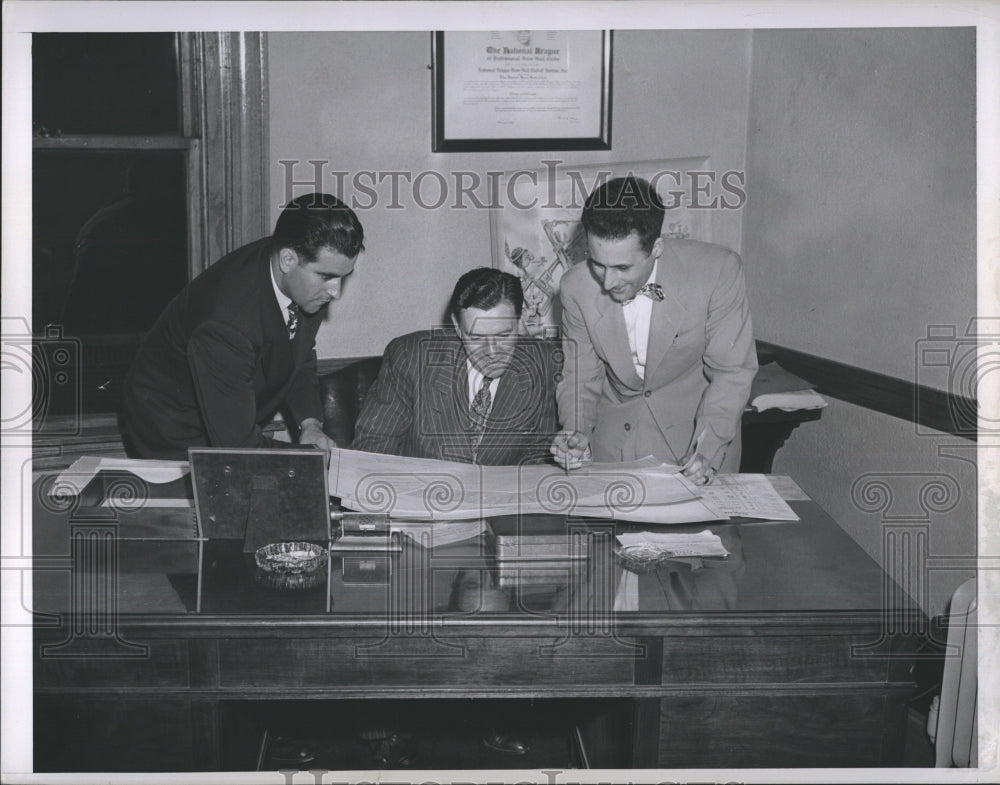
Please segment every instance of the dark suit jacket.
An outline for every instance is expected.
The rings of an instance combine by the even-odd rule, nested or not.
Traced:
[[[421,331],[393,339],[386,348],[379,374],[363,401],[352,449],[411,457],[421,457],[470,463],[473,459],[466,354],[459,337],[453,331]],[[477,462],[486,465],[511,465],[546,459],[556,428],[555,391],[557,368],[553,355],[559,345],[521,337],[518,341],[510,366],[499,380],[490,415],[478,451]]]
[[[186,458],[188,446],[258,447],[275,446],[260,429],[284,403],[298,424],[310,416],[323,421],[316,371],[315,337],[326,310],[301,317],[295,338],[290,340],[272,285],[270,270],[270,241],[267,237],[232,252],[198,276],[171,301],[144,340],[126,378],[121,421],[124,442],[130,455],[147,458]]]

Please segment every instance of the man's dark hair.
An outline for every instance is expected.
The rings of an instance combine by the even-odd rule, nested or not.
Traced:
[[[492,268],[480,267],[471,270],[462,275],[456,283],[449,304],[449,312],[455,319],[459,318],[460,311],[470,307],[485,310],[491,309],[503,301],[511,303],[514,307],[516,315],[520,319],[523,305],[523,292],[520,279],[512,274]]]
[[[320,249],[328,247],[349,258],[355,258],[364,248],[364,234],[362,226],[355,213],[335,196],[322,193],[312,193],[295,198],[282,211],[277,221],[272,239],[274,249],[291,248],[307,263],[314,262]]]
[[[634,176],[611,179],[592,192],[586,201],[582,212],[581,223],[587,233],[603,239],[617,240],[627,238],[633,231],[637,233],[643,251],[650,254],[654,243],[661,233],[665,210],[664,204],[650,182]]]

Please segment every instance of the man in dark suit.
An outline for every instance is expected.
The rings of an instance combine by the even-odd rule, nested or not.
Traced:
[[[555,390],[556,373],[551,346],[545,342],[517,336],[524,296],[518,277],[491,268],[477,268],[463,275],[456,284],[449,307],[454,330],[419,331],[395,339],[387,345],[379,374],[364,400],[352,448],[371,452],[490,465],[511,465],[547,459],[549,445],[556,428]]]
[[[237,249],[210,267],[184,288],[165,309],[144,340],[126,378],[120,423],[128,455],[143,458],[185,459],[191,446],[252,447],[275,446],[260,430],[281,406],[287,409],[299,428],[298,443],[329,450],[334,444],[322,431],[322,411],[316,372],[315,337],[325,315],[327,302],[339,298],[343,279],[353,271],[357,256],[363,249],[363,229],[356,215],[333,195],[311,194],[294,199],[280,214],[273,235]]]
[[[590,458],[603,462],[626,461],[650,455],[681,466],[681,472],[697,484],[709,483],[717,471],[738,472],[740,419],[758,366],[740,256],[716,244],[661,237],[665,207],[651,184],[634,176],[607,181],[587,198],[581,220],[587,236],[589,259],[569,270],[560,281],[566,371],[557,393],[562,428],[551,447],[557,461],[572,469]]]

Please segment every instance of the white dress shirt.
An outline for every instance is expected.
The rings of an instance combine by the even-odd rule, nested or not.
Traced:
[[[287,326],[290,315],[289,309],[292,304],[292,300],[283,293],[278,286],[274,274],[273,267],[270,267],[272,285],[277,301],[282,312],[282,317]]]
[[[653,300],[643,295],[638,295],[631,302],[623,305],[623,312],[632,360],[637,373],[643,380],[645,368]],[[654,262],[650,275],[644,283],[655,282],[658,264],[658,258]]]

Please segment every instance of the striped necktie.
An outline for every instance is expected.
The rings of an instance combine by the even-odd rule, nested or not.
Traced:
[[[490,385],[493,380],[489,377],[483,377],[482,383],[473,400],[469,410],[472,429],[471,435],[473,454],[473,463],[477,463],[478,451],[486,426],[492,403]]]
[[[288,316],[286,326],[288,331],[289,339],[293,339],[296,333],[299,321],[299,316],[300,314],[299,307],[293,302],[287,306]]]

